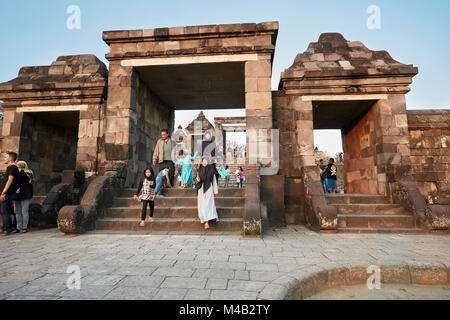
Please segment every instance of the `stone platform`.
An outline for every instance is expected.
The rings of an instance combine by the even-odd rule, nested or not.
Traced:
[[[157,197],[155,201],[154,219],[153,223],[146,222],[144,227],[139,226],[141,218],[142,203],[132,198],[136,193],[136,189],[124,189],[118,198],[114,198],[112,207],[105,210],[104,217],[96,221],[96,230],[137,231],[145,231],[149,232],[162,231],[177,231],[181,232],[200,231],[204,230],[204,226],[201,223],[198,217],[197,198],[197,193],[196,189],[190,188],[185,189],[179,188],[173,188],[164,190],[165,197]],[[235,232],[238,234],[243,231],[243,218],[245,201],[244,196],[245,189],[229,188],[220,188],[218,194],[215,198],[215,203],[220,221],[211,224],[211,231]],[[151,209],[147,208],[147,218],[149,215]]]
[[[376,234],[320,234],[312,232],[301,226],[293,226],[288,228],[267,230],[262,239],[250,239],[237,235],[225,235],[213,232],[207,235],[152,234],[148,235],[110,233],[106,234],[90,233],[80,236],[67,236],[54,229],[0,238],[0,293],[0,299],[235,299],[295,299],[306,298],[328,288],[366,283],[368,276],[366,268],[371,265],[381,266],[381,286],[398,283],[405,284],[448,286],[450,265],[450,237],[442,235]],[[70,275],[66,271],[70,265],[79,266],[81,271],[81,290],[69,290],[65,284]]]

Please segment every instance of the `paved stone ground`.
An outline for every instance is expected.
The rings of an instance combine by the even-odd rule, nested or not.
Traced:
[[[167,235],[103,234],[91,233],[79,236],[66,236],[55,229],[32,232],[0,239],[0,299],[282,299],[288,294],[284,284],[291,280],[287,275],[296,272],[314,272],[339,266],[394,264],[412,264],[442,266],[450,271],[450,237],[445,235],[340,234],[317,234],[299,225],[281,229],[266,231],[263,239],[250,239],[235,235]],[[68,290],[66,282],[71,275],[66,272],[69,265],[78,265],[81,270],[81,290]]]
[[[344,286],[327,290],[320,292],[305,300],[450,300],[450,286],[437,286],[415,285],[401,285],[383,284],[379,290],[375,289],[369,291],[366,285],[350,286]]]

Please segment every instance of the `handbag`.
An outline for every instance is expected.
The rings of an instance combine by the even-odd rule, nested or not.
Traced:
[[[202,185],[202,182],[198,182],[195,178],[195,181],[194,186],[197,191],[200,189],[201,189]]]

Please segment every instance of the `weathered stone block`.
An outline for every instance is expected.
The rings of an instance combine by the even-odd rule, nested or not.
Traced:
[[[248,77],[270,77],[271,75],[271,70],[272,66],[271,65],[270,60],[262,60],[260,61],[247,61],[245,64],[245,76]]]
[[[246,93],[246,108],[260,108],[258,109],[267,108],[271,108],[272,106],[272,101],[271,92],[250,92]]]

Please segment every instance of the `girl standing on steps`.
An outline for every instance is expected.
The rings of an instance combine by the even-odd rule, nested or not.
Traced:
[[[209,164],[206,158],[203,158],[200,166],[198,170],[197,182],[198,196],[198,214],[199,218],[205,229],[210,229],[209,222],[213,220],[218,221],[218,216],[215,204],[214,198],[214,194],[218,194],[218,186],[216,178],[216,172],[214,167]]]
[[[154,212],[154,201],[152,195],[156,186],[155,178],[154,173],[152,168],[147,168],[144,172],[144,176],[141,180],[139,184],[137,192],[134,196],[134,198],[142,202],[142,210],[140,226],[142,227],[145,226],[145,221],[147,213],[147,204],[150,208],[150,212],[149,221],[154,222],[153,216]]]
[[[184,188],[188,187],[192,182],[192,163],[195,159],[195,157],[190,155],[184,155],[184,151],[180,150],[177,158],[177,163],[182,165],[181,178],[181,187]]]

